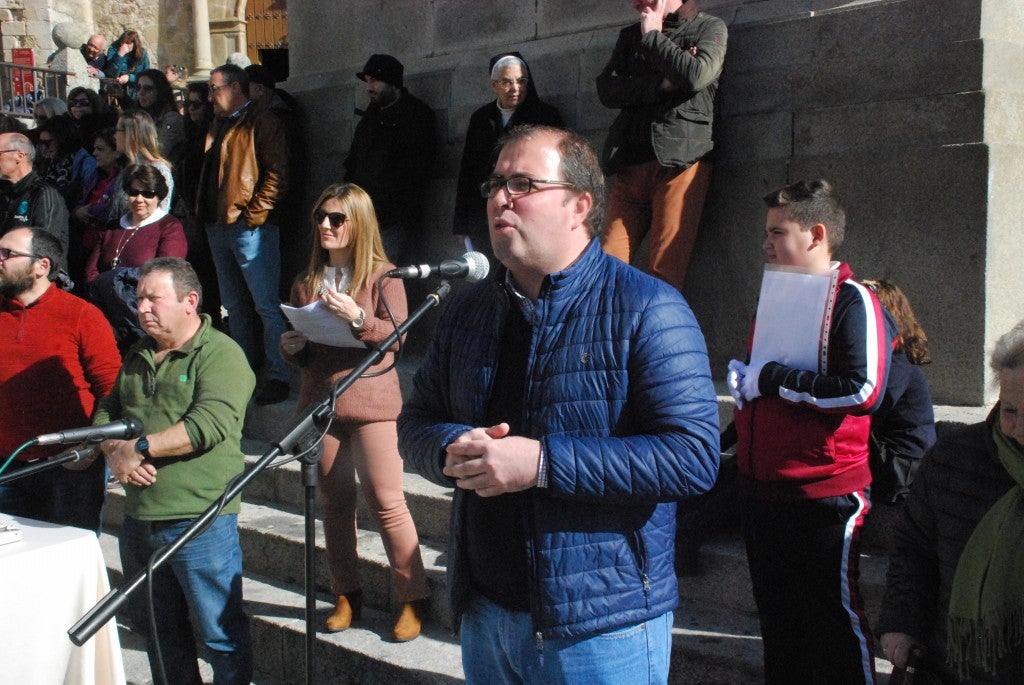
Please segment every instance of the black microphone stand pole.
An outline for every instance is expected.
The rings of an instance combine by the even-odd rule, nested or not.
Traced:
[[[83,447],[66,451],[48,459],[43,459],[30,465],[8,474],[0,476],[0,485],[58,467],[68,462],[76,462],[84,458],[94,455],[99,448],[98,445],[100,441],[87,441]]]
[[[328,396],[305,412],[284,437],[273,445],[252,467],[230,483],[223,495],[194,520],[176,539],[153,553],[150,566],[154,570],[163,564],[178,550],[207,527],[218,514],[222,503],[234,498],[261,472],[283,454],[293,452],[303,436],[332,415],[336,398],[361,377],[366,370],[381,360],[392,345],[429,310],[437,306],[450,291],[451,285],[443,280],[436,290],[386,339],[379,344],[344,378],[337,382]],[[312,465],[307,465],[303,456],[304,483],[307,471],[313,472],[312,482],[306,485],[305,567],[306,599],[306,683],[312,684],[313,664],[313,647],[315,643],[315,581],[313,571],[315,554],[315,493],[317,456],[312,458]],[[109,621],[128,598],[144,581],[149,571],[145,568],[119,588],[112,590],[70,628],[67,633],[74,645],[81,646]]]

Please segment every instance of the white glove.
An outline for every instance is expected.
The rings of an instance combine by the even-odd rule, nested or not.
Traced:
[[[734,359],[728,363],[727,384],[730,394],[735,400],[737,409],[742,409],[743,405],[743,401],[741,389],[746,371],[746,365],[738,360]]]
[[[745,367],[744,374],[740,386],[741,395],[745,400],[749,402],[761,396],[759,385],[759,376],[765,363],[760,363],[756,365],[752,364]]]

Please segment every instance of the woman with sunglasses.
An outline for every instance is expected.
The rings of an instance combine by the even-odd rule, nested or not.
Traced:
[[[391,637],[400,642],[413,639],[420,633],[428,591],[415,527],[402,489],[403,463],[397,448],[396,419],[401,406],[398,376],[393,367],[393,350],[336,400],[334,421],[323,441],[320,486],[327,556],[336,607],[325,624],[329,632],[344,631],[361,614],[362,596],[358,575],[355,515],[357,495],[356,473],[371,514],[375,516],[392,569],[393,590],[401,606]],[[308,268],[292,287],[291,304],[302,307],[314,303],[345,323],[366,347],[344,348],[311,342],[299,331],[285,332],[280,346],[286,360],[302,368],[299,406],[306,406],[323,398],[336,380],[348,374],[363,359],[369,347],[381,343],[395,328],[384,304],[386,300],[398,323],[404,320],[408,311],[402,282],[387,278],[379,288],[379,278],[392,267],[385,254],[370,195],[354,184],[334,184],[323,190],[312,214],[312,250]]]
[[[154,122],[162,156],[175,164],[180,160],[185,140],[184,123],[183,118],[178,111],[173,91],[165,75],[157,69],[147,69],[137,76],[138,107],[149,114]]]
[[[114,79],[124,88],[127,98],[133,102],[137,100],[137,76],[151,67],[148,54],[143,46],[139,33],[134,30],[126,30],[108,49],[105,71],[107,77]]]
[[[91,282],[102,272],[119,267],[140,267],[148,260],[157,257],[187,257],[187,244],[182,226],[179,220],[159,207],[161,201],[167,196],[168,188],[163,175],[152,165],[136,164],[126,168],[121,175],[121,185],[128,199],[128,212],[121,217],[118,227],[104,232],[99,243],[93,249],[86,264],[86,281]]]
[[[78,127],[82,140],[90,141],[97,132],[115,125],[118,113],[110,107],[104,99],[94,90],[79,85],[71,90],[66,101],[70,118]]]
[[[192,81],[185,86],[184,138],[182,156],[174,168],[176,190],[181,200],[175,204],[176,213],[181,217],[189,244],[189,255],[188,260],[196,272],[203,288],[204,309],[211,317],[215,326],[221,323],[220,313],[221,305],[216,270],[204,228],[194,215],[194,210],[205,152],[206,138],[214,118],[212,104],[209,99],[209,87],[206,81]]]
[[[35,164],[38,173],[61,193],[69,210],[75,206],[81,198],[86,179],[95,173],[96,161],[90,153],[84,149],[78,129],[69,117],[60,116],[49,119],[38,128],[38,151]]]
[[[133,318],[137,312],[133,286],[138,275],[135,270],[155,257],[187,257],[187,241],[180,221],[158,206],[168,193],[167,183],[163,176],[155,167],[145,164],[135,164],[126,168],[121,175],[121,185],[128,199],[128,212],[121,217],[118,227],[104,232],[98,244],[94,246],[86,262],[85,277],[90,286],[89,297],[107,315],[113,326],[119,346],[124,350],[142,336]],[[119,316],[125,305],[131,313],[127,317]],[[119,323],[125,317],[132,325],[127,328]],[[106,272],[113,272],[106,279],[100,276]]]

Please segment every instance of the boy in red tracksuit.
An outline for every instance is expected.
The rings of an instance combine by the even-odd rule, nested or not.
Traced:
[[[734,360],[729,365],[729,387],[736,401],[737,459],[743,496],[744,536],[763,638],[766,683],[872,683],[874,679],[873,646],[858,588],[859,533],[868,510],[870,413],[878,406],[884,393],[894,326],[872,291],[853,280],[848,264],[832,261],[832,253],[842,244],[846,216],[830,183],[804,180],[768,194],[764,249],[769,263],[820,272],[839,271],[829,298],[832,315],[825,317],[819,368],[808,372],[771,361],[753,366]]]

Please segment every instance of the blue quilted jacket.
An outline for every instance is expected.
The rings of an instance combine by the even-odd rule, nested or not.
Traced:
[[[719,449],[717,407],[703,336],[686,302],[672,288],[605,254],[595,239],[571,267],[547,277],[537,302],[538,319],[531,342],[523,421],[528,436],[542,441],[548,461],[549,487],[529,489],[531,505],[524,511],[534,628],[545,637],[574,637],[610,630],[658,616],[677,606],[677,584],[672,562],[676,501],[708,491],[716,479]],[[446,446],[464,431],[484,424],[503,323],[511,305],[501,273],[462,292],[447,305],[398,422],[400,449],[404,458],[429,480],[451,487],[455,483],[442,473]],[[464,491],[455,489],[449,545],[449,589],[455,629],[466,604],[469,586],[463,549]]]

